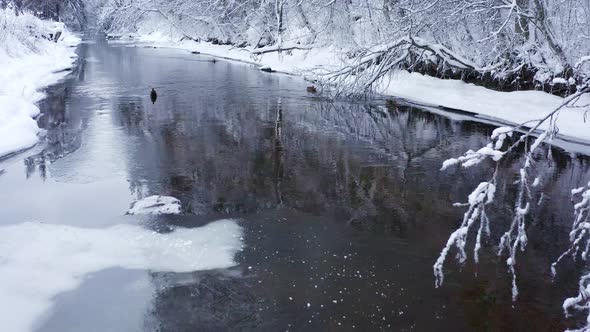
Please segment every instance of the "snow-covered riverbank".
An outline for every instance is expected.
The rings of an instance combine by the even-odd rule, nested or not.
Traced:
[[[445,80],[405,71],[398,71],[390,75],[387,81],[381,83],[378,92],[383,94],[433,106],[437,106],[469,112],[480,118],[511,125],[526,123],[528,127],[534,126],[534,121],[540,119],[561,105],[565,99],[540,91],[499,92],[457,80]],[[153,46],[176,48],[227,59],[254,64],[263,67],[269,67],[274,71],[303,76],[313,70],[322,69],[336,69],[344,63],[337,55],[344,52],[330,48],[323,48],[307,50],[292,50],[281,55],[275,52],[253,55],[247,48],[239,48],[229,45],[216,45],[206,42],[196,42],[188,40],[175,42],[166,34],[153,33],[149,34],[135,34],[122,36],[121,41]],[[590,125],[584,121],[584,113],[588,108],[566,108],[559,116],[558,126],[560,136],[566,139],[584,143],[590,143]],[[590,98],[584,98],[577,103],[578,106],[590,103]]]
[[[63,69],[71,67],[76,58],[75,47],[81,40],[67,30],[62,23],[43,21],[29,14],[16,15],[12,10],[0,10],[0,25],[7,27],[0,34],[0,62],[2,66],[0,73],[0,157],[4,157],[35,145],[41,132],[34,118],[39,114],[39,110],[35,104],[45,96],[41,89],[57,82],[68,73]]]
[[[533,127],[543,118],[562,104],[566,99],[540,91],[529,91],[499,92],[457,80],[445,80],[427,76],[417,73],[410,73],[401,71],[393,74],[388,84],[383,84],[383,92],[389,95],[435,106],[439,106],[473,113],[479,118],[509,125],[517,125],[526,123],[526,127]],[[590,143],[590,124],[586,123],[584,114],[588,109],[588,107],[577,108],[571,107],[563,110],[559,115],[557,123],[559,134],[562,138],[583,143]],[[575,105],[579,106],[590,104],[590,96],[584,96]],[[548,123],[540,125],[540,129],[547,129]]]

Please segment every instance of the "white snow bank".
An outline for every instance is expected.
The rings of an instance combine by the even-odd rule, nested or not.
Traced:
[[[510,124],[519,124],[531,121],[527,126],[532,127],[536,124],[535,120],[539,120],[557,108],[564,102],[563,98],[539,91],[499,92],[457,80],[445,80],[423,75],[418,73],[409,73],[405,71],[398,71],[391,75],[390,80],[381,87],[384,93],[414,101],[466,111],[474,113],[481,117],[499,121]],[[561,135],[590,142],[590,125],[584,122],[584,111],[589,108],[566,108],[560,114],[557,124]],[[584,98],[577,105],[588,104],[589,98]],[[545,130],[548,124],[540,128]]]
[[[34,104],[45,96],[39,89],[55,83],[65,76],[66,72],[57,72],[72,66],[72,61],[76,58],[75,49],[71,47],[76,45],[80,40],[69,32],[62,23],[43,21],[29,14],[23,14],[16,16],[13,11],[0,9],[0,24],[3,28],[0,34],[0,63],[2,67],[0,71],[0,157],[28,148],[36,143],[39,130],[34,120],[28,121],[25,116],[32,117],[37,115],[39,111]],[[57,42],[46,39],[57,32],[61,31],[61,36]]]
[[[37,136],[39,129],[36,122],[32,117],[39,113],[39,109],[33,104],[21,98],[9,96],[0,96],[0,156],[10,154],[29,147],[33,146],[38,140]]]
[[[131,207],[126,213],[132,215],[139,214],[181,214],[181,206],[180,201],[176,198],[169,196],[165,196],[155,195],[144,198],[133,203]]]
[[[145,269],[158,271],[185,272],[231,267],[235,265],[234,256],[241,248],[241,227],[233,220],[221,220],[199,228],[177,228],[170,233],[161,234],[137,226],[127,225],[119,225],[104,229],[86,229],[63,225],[36,223],[32,222],[0,227],[2,238],[0,242],[0,323],[3,331],[22,332],[34,330],[53,305],[52,301],[57,294],[76,289],[88,274],[108,268],[119,267],[130,269]]]
[[[197,42],[188,40],[180,41],[173,41],[169,35],[155,32],[147,34],[126,34],[118,41],[114,41],[115,43],[120,42],[127,43],[131,42],[139,44],[180,49],[191,51],[197,51],[202,54],[207,55],[254,64],[263,67],[271,68],[274,71],[298,75],[310,70],[320,68],[332,68],[336,69],[341,62],[337,55],[343,53],[341,50],[333,47],[325,48],[315,48],[308,50],[293,50],[280,54],[276,52],[254,55],[251,54],[251,48],[238,48],[231,45],[217,45],[207,42]]]
[[[565,99],[540,91],[499,92],[457,80],[445,80],[406,71],[396,71],[378,88],[377,92],[435,106],[441,106],[471,112],[482,118],[509,124],[517,124],[540,119],[560,105]],[[262,67],[269,67],[276,71],[294,74],[303,74],[312,69],[336,69],[344,63],[337,57],[344,52],[331,47],[325,48],[314,48],[310,50],[294,50],[288,53],[268,53],[253,57],[249,49],[237,48],[227,45],[214,45],[210,43],[189,41],[174,42],[169,35],[158,33],[124,35],[123,41],[148,44],[155,46],[177,48],[234,60],[257,64]],[[560,113],[558,124],[562,136],[590,142],[590,126],[584,122],[584,108],[569,108]],[[585,98],[585,101],[580,101],[578,105],[590,103],[590,98]]]

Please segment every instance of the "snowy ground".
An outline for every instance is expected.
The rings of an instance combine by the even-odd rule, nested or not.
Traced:
[[[440,106],[470,112],[483,119],[506,124],[519,124],[540,119],[562,104],[563,98],[537,91],[500,92],[455,80],[444,80],[405,71],[398,71],[391,75],[388,80],[380,85],[378,92],[383,94],[401,98],[431,106]],[[279,56],[276,52],[253,56],[247,49],[241,49],[226,45],[214,45],[210,43],[189,41],[173,42],[168,35],[157,33],[124,36],[123,41],[129,42],[129,37],[136,43],[164,47],[172,47],[233,60],[255,64],[262,67],[269,67],[276,71],[290,74],[303,75],[311,70],[322,68],[336,68],[343,63],[337,56],[337,50],[329,48],[306,50],[295,50]],[[565,139],[582,143],[590,143],[590,130],[584,119],[585,108],[569,108],[560,113],[558,124],[560,136]],[[590,103],[590,98],[584,98],[577,105]]]
[[[0,243],[0,307],[3,313],[0,317],[0,325],[3,331],[26,332],[35,330],[41,318],[49,314],[55,295],[77,288],[90,273],[114,267],[130,269],[146,269],[154,271],[185,272],[223,268],[227,268],[235,265],[234,256],[242,246],[240,226],[234,220],[220,220],[199,228],[177,228],[170,233],[162,234],[135,225],[119,225],[103,229],[88,229],[69,226],[31,222],[0,227],[3,239]]]
[[[293,50],[290,55],[280,56],[276,52],[259,55],[252,55],[249,50],[228,45],[216,45],[206,42],[196,42],[188,40],[180,42],[174,42],[169,35],[156,32],[148,34],[128,34],[121,37],[120,41],[124,43],[135,42],[133,43],[162,47],[166,47],[182,49],[190,51],[196,51],[202,54],[254,64],[263,67],[269,67],[274,71],[297,75],[301,75],[312,69],[319,68],[336,67],[340,63],[336,58],[337,50],[329,49]]]
[[[42,21],[30,15],[15,16],[10,10],[0,10],[0,23],[11,28],[3,30],[0,36],[0,62],[2,66],[0,73],[0,158],[30,147],[37,143],[40,131],[33,117],[39,114],[39,109],[34,104],[45,96],[40,89],[57,82],[67,74],[63,70],[71,66],[76,57],[74,46],[81,40],[69,32],[61,23]],[[62,34],[57,43],[40,37],[41,35],[46,36],[61,30]]]
[[[526,127],[532,127],[536,124],[535,120],[541,119],[557,108],[564,102],[563,98],[539,91],[498,92],[471,84],[456,80],[443,80],[415,73],[402,72],[395,72],[382,88],[386,94],[434,106],[440,106],[474,113],[481,118],[508,124],[520,124],[531,121]],[[567,108],[562,111],[558,119],[559,134],[566,139],[590,143],[590,124],[586,123],[584,113],[589,108]],[[590,98],[583,98],[576,105],[584,105],[590,103]],[[540,128],[545,129],[546,125]]]

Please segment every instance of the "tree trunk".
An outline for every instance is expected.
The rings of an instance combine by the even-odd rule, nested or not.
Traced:
[[[283,42],[284,20],[284,1],[282,0],[275,0],[275,10],[277,21],[277,41],[279,48],[279,54],[280,52],[280,47],[282,46]]]
[[[539,30],[546,38],[547,42],[549,46],[553,52],[557,57],[565,69],[569,67],[567,59],[563,50],[556,40],[553,34],[549,23],[546,17],[546,10],[544,4],[542,0],[533,0],[536,8],[537,26]]]
[[[57,3],[55,5],[55,20],[57,21],[61,21],[60,14],[60,5],[61,4]]]
[[[317,32],[313,27],[309,21],[304,11],[302,6],[302,2],[299,2],[296,6],[299,15],[305,26],[310,32],[313,36],[314,41],[316,37],[317,36]]]
[[[523,42],[528,41],[530,37],[529,28],[529,23],[526,17],[522,15],[517,15],[515,26],[515,32],[522,37]],[[525,11],[529,6],[529,0],[516,0],[516,3],[521,10],[521,11]]]
[[[391,16],[390,12],[391,12],[390,4],[390,0],[383,0],[383,14],[385,19],[387,23],[391,22]]]

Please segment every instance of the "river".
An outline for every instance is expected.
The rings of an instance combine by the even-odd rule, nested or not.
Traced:
[[[48,89],[48,97],[40,104],[43,114],[38,123],[47,130],[47,143],[0,163],[0,224],[5,225],[33,221],[99,229],[123,223],[159,230],[172,226],[197,227],[219,219],[235,218],[244,230],[244,248],[237,257],[238,266],[229,269],[188,273],[170,273],[112,268],[88,275],[79,287],[53,298],[54,307],[38,325],[38,331],[213,331],[236,330],[284,331],[335,330],[444,331],[557,331],[576,326],[581,320],[564,318],[561,305],[565,297],[575,295],[581,266],[566,264],[553,282],[548,265],[566,248],[572,209],[568,190],[588,182],[590,158],[552,146],[553,161],[543,168],[543,204],[533,209],[527,250],[519,255],[518,278],[520,297],[512,303],[505,259],[494,256],[496,240],[510,219],[515,187],[509,180],[501,186],[492,216],[493,240],[485,244],[480,265],[469,262],[464,266],[448,261],[444,286],[435,289],[432,266],[450,234],[460,223],[464,210],[451,204],[465,201],[468,193],[492,174],[488,163],[472,169],[439,170],[443,161],[486,144],[494,126],[463,118],[444,117],[412,106],[388,105],[381,99],[360,102],[331,101],[309,93],[301,78],[261,72],[251,65],[231,62],[179,50],[88,42],[79,46],[80,63],[65,80]],[[132,201],[154,193],[179,197],[186,213],[175,216],[125,216]],[[513,157],[504,172],[515,172],[521,161]],[[151,86],[160,95],[155,105],[148,100]]]

